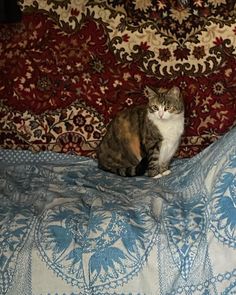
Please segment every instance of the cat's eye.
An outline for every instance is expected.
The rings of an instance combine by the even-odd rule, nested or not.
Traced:
[[[154,105],[150,108],[154,111],[158,111],[159,109],[160,108],[156,105]]]
[[[165,111],[169,111],[173,109],[173,107],[169,105],[166,105],[164,108]]]

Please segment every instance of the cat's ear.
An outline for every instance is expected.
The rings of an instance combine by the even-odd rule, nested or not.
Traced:
[[[168,96],[175,98],[179,98],[180,96],[180,89],[178,87],[174,86],[168,91],[167,95],[168,93]]]
[[[156,93],[153,89],[149,88],[151,87],[146,86],[144,89],[144,95],[149,99],[150,99],[157,94]]]

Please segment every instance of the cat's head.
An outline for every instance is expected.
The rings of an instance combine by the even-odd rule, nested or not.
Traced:
[[[144,91],[145,96],[149,99],[148,106],[148,110],[149,112],[154,114],[160,119],[169,119],[175,116],[184,112],[184,105],[182,96],[178,87],[173,87],[168,90],[166,89],[161,89],[155,90],[147,86],[146,87]]]

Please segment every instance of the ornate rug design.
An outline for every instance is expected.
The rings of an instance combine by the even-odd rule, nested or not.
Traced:
[[[48,150],[81,155],[94,156],[94,151],[106,129],[107,123],[123,108],[145,103],[143,92],[145,85],[157,87],[169,87],[175,85],[181,88],[185,100],[186,110],[186,128],[179,153],[179,157],[191,157],[217,139],[236,124],[236,78],[234,74],[236,66],[236,7],[232,0],[153,1],[149,0],[137,1],[66,0],[58,1],[53,0],[39,1],[21,0],[21,7],[24,13],[22,23],[0,26],[0,146],[3,148],[39,150]]]

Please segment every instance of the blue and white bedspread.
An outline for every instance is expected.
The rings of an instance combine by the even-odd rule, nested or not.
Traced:
[[[185,160],[177,160],[173,163],[172,174],[158,180],[145,177],[123,178],[98,170],[95,160],[45,152],[35,154],[25,151],[0,151],[1,164],[0,181],[0,295],[19,295],[56,295],[99,295],[134,295],[199,294],[203,295],[224,294],[236,294],[236,130],[235,128],[196,157]]]

